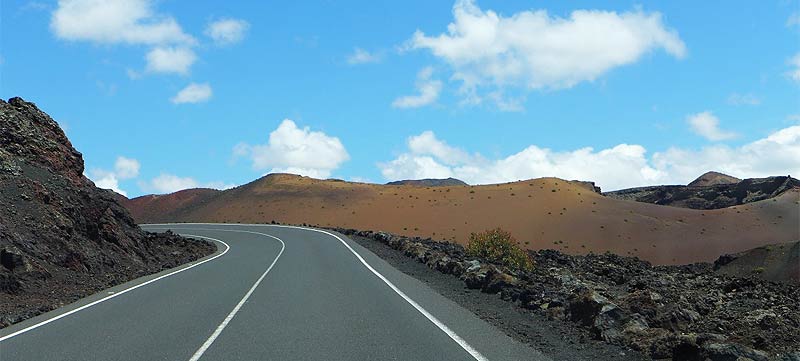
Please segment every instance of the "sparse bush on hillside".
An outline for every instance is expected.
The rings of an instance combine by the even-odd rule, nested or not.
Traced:
[[[468,256],[481,258],[490,262],[501,264],[509,267],[528,271],[532,269],[533,263],[528,254],[520,248],[519,243],[510,233],[499,228],[489,230],[478,233],[472,233],[466,249]]]

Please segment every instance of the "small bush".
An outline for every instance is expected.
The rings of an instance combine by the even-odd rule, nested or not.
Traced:
[[[467,254],[472,257],[477,257],[495,263],[504,265],[512,268],[529,271],[533,266],[533,262],[527,253],[521,249],[518,242],[510,233],[498,228],[478,233],[472,233],[468,244],[466,248]]]

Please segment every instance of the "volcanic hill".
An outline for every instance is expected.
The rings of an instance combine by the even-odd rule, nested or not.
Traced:
[[[800,180],[787,176],[778,176],[763,178],[754,178],[742,180],[716,172],[708,172],[686,186],[678,185],[652,186],[620,190],[603,193],[608,197],[625,200],[630,200],[647,203],[694,209],[718,209],[740,205],[774,198],[790,190],[800,188]]]
[[[216,249],[212,244],[184,239],[176,235],[146,233],[138,227],[126,209],[118,203],[114,192],[97,188],[83,175],[84,165],[81,153],[75,150],[56,122],[33,104],[14,97],[7,102],[0,100],[0,328],[53,309],[114,285],[201,258]]]
[[[740,252],[763,245],[800,240],[800,189],[789,189],[773,198],[724,209],[700,210],[665,206],[606,197],[596,192],[591,183],[566,181],[554,178],[545,178],[494,185],[432,187],[380,185],[315,179],[287,174],[271,174],[248,184],[224,191],[188,190],[169,195],[139,197],[128,201],[127,205],[138,222],[220,222],[305,224],[391,232],[397,234],[467,243],[470,233],[496,227],[506,229],[523,242],[522,246],[529,249],[553,248],[571,254],[601,253],[608,251],[623,255],[631,255],[658,264],[682,264],[701,261],[712,262],[721,254]]]

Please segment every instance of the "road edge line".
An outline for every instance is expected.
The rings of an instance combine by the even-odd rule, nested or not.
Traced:
[[[369,270],[386,284],[397,294],[446,334],[477,361],[488,361],[488,359],[437,318],[408,296],[384,276],[367,263],[365,259],[340,237],[333,233],[323,230],[313,228],[294,226],[270,224],[210,223],[161,223],[159,224],[144,224],[143,226],[182,225],[221,225],[269,227],[298,229],[317,232],[329,235],[337,239]],[[194,358],[189,361],[197,361]]]
[[[209,237],[193,235],[187,235],[190,237],[194,237],[207,239],[219,242],[227,247],[224,251],[214,256],[194,264],[184,264],[183,267],[145,282],[134,285],[130,287],[87,304],[66,312],[47,319],[35,324],[9,334],[5,336],[0,337],[0,342],[4,341],[55,321],[73,314],[85,309],[93,306],[131,291],[162,279],[198,266],[222,256],[230,250],[230,246],[223,241]]]

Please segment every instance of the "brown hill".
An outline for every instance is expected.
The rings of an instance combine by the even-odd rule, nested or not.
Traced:
[[[737,183],[741,181],[741,179],[721,173],[713,171],[708,171],[710,172],[705,173],[687,185],[690,187],[709,186],[721,184],[733,184]]]
[[[468,184],[458,179],[452,178],[448,178],[444,179],[428,179],[406,180],[395,181],[387,183],[387,185],[407,185],[427,187],[455,186],[464,186],[468,185]]]
[[[123,204],[133,212],[136,212],[134,217],[138,220],[147,219],[157,219],[161,218],[170,219],[177,219],[182,217],[184,213],[194,207],[200,206],[204,204],[212,197],[221,192],[220,190],[204,188],[197,188],[193,189],[188,189],[164,195],[146,195],[123,201]]]
[[[184,204],[180,209],[168,210],[167,204],[174,202],[167,196],[157,198],[146,210],[131,206],[132,213],[139,222],[163,222],[167,221],[267,223],[272,222],[334,226],[367,230],[381,230],[398,234],[448,240],[465,243],[471,233],[499,226],[511,232],[529,249],[555,248],[573,254],[610,251],[618,254],[634,255],[657,264],[674,264],[714,260],[721,254],[738,252],[766,244],[800,239],[799,218],[800,190],[787,191],[777,198],[726,209],[698,210],[662,206],[605,197],[582,183],[549,178],[493,185],[436,187],[395,186],[327,181],[285,174],[270,175],[235,189],[219,192],[196,203]],[[160,215],[151,209],[165,210]]]
[[[0,328],[117,284],[200,258],[214,250],[214,246],[204,242],[193,242],[171,234],[148,234],[139,229],[113,192],[96,188],[92,182],[83,176],[84,165],[81,153],[74,149],[57,123],[34,105],[19,98],[12,98],[7,102],[0,100]]]

